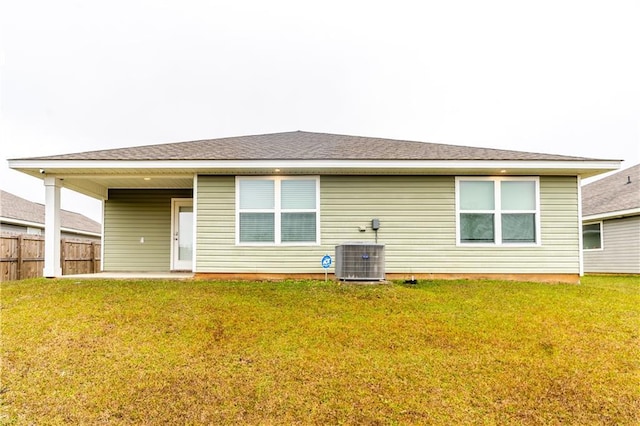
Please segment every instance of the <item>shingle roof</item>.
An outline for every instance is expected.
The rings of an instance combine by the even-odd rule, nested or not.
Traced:
[[[620,171],[616,173],[585,185],[582,189],[583,211],[583,216],[587,216],[640,208],[640,164],[634,166]]]
[[[45,219],[45,205],[29,201],[8,192],[0,190],[0,217],[36,223],[44,225]],[[61,210],[61,227],[75,230],[101,234],[101,224],[81,214],[65,210]]]
[[[42,157],[33,157],[28,160],[130,160],[138,161],[185,160],[535,160],[545,161],[564,160],[593,160],[588,158],[462,146],[380,138],[295,131],[291,132],[222,138],[104,150]]]

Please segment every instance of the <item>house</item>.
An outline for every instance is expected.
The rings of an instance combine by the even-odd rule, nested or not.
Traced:
[[[640,274],[640,164],[638,164],[583,186],[583,230],[584,268],[586,272],[597,273],[625,273]]]
[[[580,198],[581,179],[617,169],[620,161],[397,140],[296,131],[283,133],[233,137],[9,160],[9,167],[44,180],[47,215],[52,224],[59,215],[61,186],[103,200],[104,233],[102,261],[103,271],[192,271],[197,278],[252,277],[256,278],[325,277],[321,259],[334,254],[336,246],[352,241],[384,243],[386,279],[479,277],[578,282],[582,272]],[[59,276],[54,262],[45,263],[45,276]],[[47,235],[54,243],[59,237],[52,225]],[[372,230],[373,218],[380,229]]]
[[[43,204],[32,202],[0,189],[0,234],[19,234],[44,235],[45,208]],[[92,241],[101,241],[101,224],[81,214],[61,209],[60,216],[61,238]]]

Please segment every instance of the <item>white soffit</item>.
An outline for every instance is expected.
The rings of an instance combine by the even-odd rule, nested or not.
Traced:
[[[343,170],[409,170],[413,172],[420,170],[427,174],[444,170],[449,174],[455,174],[457,170],[504,170],[507,174],[520,170],[533,170],[581,174],[591,171],[596,174],[606,171],[617,170],[620,166],[620,160],[549,161],[453,160],[213,160],[130,161],[96,160],[9,160],[9,167],[31,174],[39,174],[43,172],[49,174],[80,174],[87,175],[123,173],[130,174],[138,174],[153,171],[159,172],[194,173],[221,170],[284,169]]]

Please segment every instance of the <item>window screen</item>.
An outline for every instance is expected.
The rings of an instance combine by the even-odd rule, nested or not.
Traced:
[[[238,178],[237,188],[239,192],[237,196],[238,204],[238,243],[278,244],[295,243],[316,243],[318,238],[318,219],[317,196],[318,178],[300,178],[275,177],[271,178]]]
[[[460,243],[471,243],[508,244],[520,243],[527,244],[536,243],[538,232],[536,228],[538,220],[537,180],[506,178],[458,178],[458,233]]]
[[[583,225],[583,247],[585,250],[602,249],[602,240],[601,223],[596,223],[592,224],[587,224]]]

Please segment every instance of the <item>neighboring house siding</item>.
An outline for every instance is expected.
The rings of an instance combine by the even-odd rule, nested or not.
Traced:
[[[585,250],[584,257],[585,272],[618,273],[640,273],[640,216],[606,220],[603,221],[602,229],[603,237],[603,249],[599,250]],[[586,225],[591,222],[585,222]]]
[[[0,223],[0,233],[23,234],[41,235],[44,234],[44,230],[39,228],[35,228],[24,226],[5,223]]]
[[[44,236],[44,228],[22,226],[18,225],[1,223],[0,226],[0,234],[18,234],[39,235]],[[101,242],[101,237],[77,233],[61,230],[61,239]]]
[[[193,195],[191,190],[167,190],[163,189],[147,190],[109,190],[109,199],[105,202],[104,215],[104,260],[103,271],[168,271],[170,267],[171,219],[171,198],[189,198]],[[144,243],[139,242],[144,236]]]
[[[334,254],[335,245],[349,241],[375,241],[375,234],[370,227],[371,218],[380,218],[381,227],[378,233],[378,242],[385,244],[386,272],[391,273],[579,273],[578,212],[577,181],[575,177],[540,177],[542,242],[541,247],[456,247],[455,180],[454,176],[321,176],[321,245],[297,247],[276,246],[264,247],[235,246],[235,180],[233,176],[200,176],[198,180],[197,215],[197,271],[215,273],[300,273],[323,272],[320,261],[325,253]],[[358,231],[361,226],[367,226],[366,232]]]

